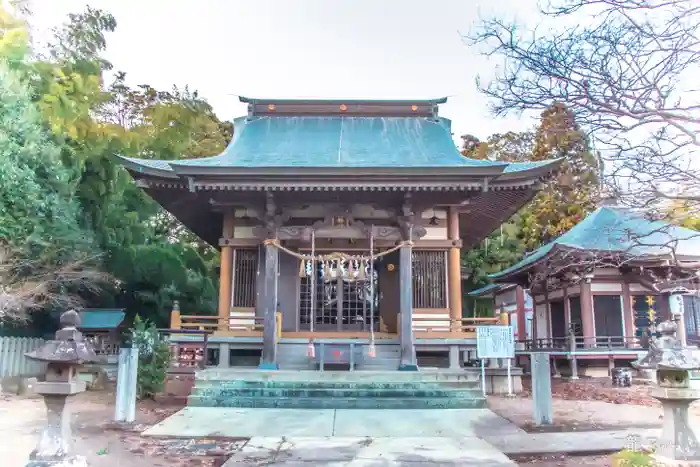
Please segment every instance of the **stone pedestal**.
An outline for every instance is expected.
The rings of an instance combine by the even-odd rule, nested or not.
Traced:
[[[688,410],[691,403],[699,398],[700,394],[693,390],[681,388],[654,388],[649,394],[660,401],[663,409],[663,425],[661,435],[656,445],[655,456],[662,465],[676,465],[680,461],[693,461],[700,463],[700,444],[690,426]]]
[[[87,467],[86,459],[82,456],[70,455],[72,435],[70,424],[70,412],[67,408],[67,395],[44,395],[45,402],[47,409],[47,423],[41,434],[38,445],[30,455],[26,467]]]

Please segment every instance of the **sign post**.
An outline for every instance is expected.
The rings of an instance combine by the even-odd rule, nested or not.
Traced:
[[[495,358],[506,359],[507,368],[508,395],[513,395],[512,387],[511,366],[511,360],[515,355],[515,345],[514,330],[513,326],[495,325],[490,326],[477,326],[477,356],[480,360],[481,367],[482,389],[484,396],[486,395],[486,384],[484,359],[489,358]]]

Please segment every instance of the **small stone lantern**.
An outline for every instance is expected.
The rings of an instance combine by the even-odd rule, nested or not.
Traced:
[[[27,358],[47,363],[46,380],[35,385],[36,392],[43,396],[47,409],[47,424],[41,435],[38,445],[30,455],[30,459],[26,467],[87,467],[86,460],[81,456],[73,455],[70,451],[72,437],[69,411],[66,410],[67,397],[86,391],[86,383],[78,378],[78,368],[84,363],[97,361],[97,357],[92,347],[77,329],[80,324],[79,314],[73,309],[62,314],[60,318],[60,330],[56,332],[55,339],[47,342],[41,347],[26,354]]]
[[[650,395],[661,402],[663,410],[663,426],[661,436],[657,443],[655,453],[658,462],[664,465],[674,465],[679,461],[700,461],[700,445],[690,426],[688,410],[691,403],[700,398],[700,391],[690,389],[689,371],[700,369],[700,360],[694,355],[692,350],[684,347],[675,335],[679,325],[675,321],[665,321],[659,324],[656,329],[662,336],[651,339],[648,354],[632,364],[636,369],[656,370],[657,386],[651,389]]]

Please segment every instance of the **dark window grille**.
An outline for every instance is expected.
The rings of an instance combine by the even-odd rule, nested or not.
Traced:
[[[234,271],[232,307],[251,308],[256,307],[256,287],[258,267],[258,250],[239,249],[234,251]]]
[[[412,254],[413,262],[412,268],[413,278],[413,308],[447,308],[447,294],[446,285],[447,275],[446,271],[447,267],[447,251],[440,251],[413,250]]]
[[[326,330],[330,331],[341,330],[368,331],[373,321],[375,331],[379,324],[379,311],[378,307],[380,294],[378,287],[378,272],[375,265],[373,278],[374,284],[374,314],[371,313],[371,292],[370,267],[365,268],[366,280],[348,280],[347,274],[338,274],[333,265],[334,272],[329,277],[324,274],[324,262],[317,262],[315,273],[312,273],[310,265],[306,267],[307,275],[300,279],[299,323],[301,330],[309,330],[311,321],[311,304],[314,299],[314,330]],[[315,279],[315,283],[313,299],[311,283]]]
[[[686,335],[694,337],[700,336],[700,297],[693,295],[686,295],[683,297],[684,301],[684,315]]]

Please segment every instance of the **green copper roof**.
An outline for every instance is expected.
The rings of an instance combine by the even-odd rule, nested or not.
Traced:
[[[222,169],[249,171],[291,168],[314,169],[459,169],[464,173],[477,168],[481,174],[497,175],[504,180],[546,175],[549,165],[553,169],[560,161],[512,163],[465,158],[457,149],[452,136],[450,119],[437,117],[437,105],[446,101],[444,98],[412,101],[389,101],[383,100],[343,101],[343,105],[335,106],[331,100],[267,100],[240,98],[249,104],[249,115],[234,120],[234,137],[223,153],[210,157],[170,161],[121,158],[125,166],[135,172],[149,173],[156,176],[174,178]],[[403,114],[415,109],[419,114]],[[347,108],[348,115],[341,112],[340,108]]]
[[[650,221],[639,214],[623,208],[601,207],[592,213],[570,230],[552,242],[536,250],[511,267],[489,276],[493,279],[498,279],[528,268],[549,255],[557,247],[586,251],[624,254],[631,258],[665,257],[673,253],[678,257],[700,257],[700,232],[676,226],[660,221]]]
[[[234,120],[234,138],[222,154],[206,158],[172,161],[141,160],[129,158],[124,160],[158,170],[171,171],[175,168],[196,167],[360,167],[484,167],[489,166],[506,168],[507,164],[499,162],[468,159],[460,154],[452,139],[449,120],[442,118],[436,120],[414,117],[333,117],[286,116],[282,117],[242,117]]]
[[[116,329],[121,324],[125,317],[125,312],[121,309],[85,309],[79,312],[81,321],[80,329]]]
[[[489,293],[493,293],[501,291],[501,290],[509,288],[511,284],[492,283],[478,289],[473,290],[467,294],[470,296],[479,297],[485,295]]]

